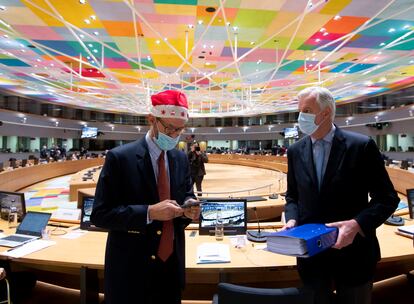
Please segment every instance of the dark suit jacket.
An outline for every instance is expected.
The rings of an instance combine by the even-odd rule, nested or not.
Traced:
[[[145,296],[148,275],[154,262],[154,258],[158,259],[157,254],[163,222],[154,220],[151,224],[147,224],[147,212],[148,206],[159,202],[157,186],[146,141],[142,139],[129,144],[118,147],[108,152],[105,163],[100,175],[95,194],[95,201],[91,217],[91,221],[97,226],[109,229],[106,248],[105,265],[105,303],[140,303]],[[185,154],[176,150],[167,152],[169,164],[171,198],[181,205],[187,198],[194,197],[190,181],[188,160]],[[177,217],[174,221],[174,235],[175,248],[174,253],[178,261],[177,266],[178,279],[184,287],[185,272],[185,242],[184,229],[192,220]]]
[[[354,219],[358,222],[365,236],[357,235],[352,244],[340,250],[331,249],[313,258],[303,259],[298,259],[298,268],[302,278],[306,281],[308,275],[330,275],[352,285],[363,283],[371,279],[377,262],[380,258],[380,250],[375,231],[394,211],[398,205],[399,199],[386,171],[382,157],[374,141],[366,136],[342,130],[337,127],[334,136],[327,166],[323,179],[320,191],[318,190],[316,173],[313,164],[312,143],[310,137],[306,137],[289,147],[288,152],[288,184],[285,209],[286,220],[296,219],[298,225],[309,223],[326,223]]]

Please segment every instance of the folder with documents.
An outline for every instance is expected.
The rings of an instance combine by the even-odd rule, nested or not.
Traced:
[[[337,237],[338,230],[334,227],[328,227],[323,224],[305,224],[286,230],[268,234],[267,237],[267,249],[272,252],[287,255],[302,257],[310,257],[329,248],[335,244]]]

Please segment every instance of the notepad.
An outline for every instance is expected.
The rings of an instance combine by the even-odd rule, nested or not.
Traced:
[[[231,262],[229,244],[207,243],[203,243],[198,246],[197,251],[197,264],[223,263],[227,263]]]

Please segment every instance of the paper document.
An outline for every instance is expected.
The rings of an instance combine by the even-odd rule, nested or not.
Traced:
[[[197,264],[220,263],[229,263],[231,259],[230,258],[230,250],[228,244],[208,243],[203,243],[198,246],[197,251]]]
[[[41,240],[36,240],[31,242],[30,242],[23,245],[22,246],[10,249],[2,254],[5,255],[16,258],[19,258],[29,254],[35,252],[53,245],[57,243],[55,241]]]
[[[76,230],[70,231],[70,232],[62,236],[61,237],[61,238],[68,239],[76,239],[86,234],[88,231],[78,229]]]
[[[410,225],[408,226],[402,226],[397,228],[398,232],[401,232],[405,234],[413,236],[414,234],[414,225]]]

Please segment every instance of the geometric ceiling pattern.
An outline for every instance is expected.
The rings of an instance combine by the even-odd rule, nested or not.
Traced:
[[[292,111],[297,107],[296,93],[307,86],[319,84],[332,90],[338,103],[413,85],[414,79],[414,0],[404,0],[183,0],[0,0],[0,89],[26,96],[78,107],[122,113],[143,114],[148,112],[150,95],[164,89],[184,90],[188,97],[191,116],[227,116]]]

